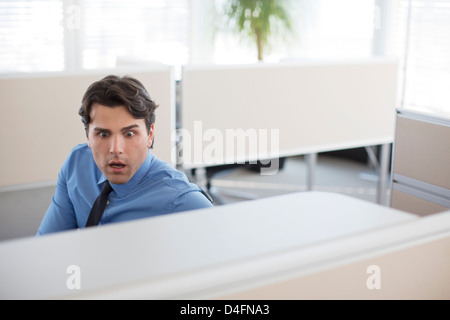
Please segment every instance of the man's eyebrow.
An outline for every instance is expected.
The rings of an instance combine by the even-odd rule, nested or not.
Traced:
[[[122,132],[128,131],[134,128],[139,128],[139,125],[138,124],[134,124],[129,126],[128,126],[121,129]]]
[[[99,132],[106,132],[110,133],[111,131],[111,130],[103,128],[97,127],[96,127],[92,130]]]
[[[134,128],[139,128],[139,126],[138,124],[135,124],[128,126],[121,129],[122,132],[125,132],[130,130]],[[99,127],[95,127],[93,130],[97,132],[105,132],[110,133],[113,132],[109,129]]]

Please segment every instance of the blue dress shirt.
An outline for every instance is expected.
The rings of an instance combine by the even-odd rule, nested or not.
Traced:
[[[202,208],[211,207],[211,203],[202,193],[199,187],[189,182],[185,174],[172,167],[168,164],[158,159],[149,151],[145,161],[131,179],[125,184],[111,184],[113,190],[109,196],[109,202],[98,225],[156,216],[166,214]],[[41,235],[70,229],[83,228],[86,224],[92,206],[99,194],[106,178],[96,165],[90,148],[85,143],[75,147],[64,163],[59,174],[55,194],[36,235]]]

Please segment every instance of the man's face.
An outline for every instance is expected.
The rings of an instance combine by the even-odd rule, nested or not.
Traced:
[[[154,126],[153,124],[149,134],[147,130],[144,119],[134,119],[125,106],[109,107],[98,104],[93,104],[90,115],[91,119],[88,129],[88,144],[92,151],[94,160],[98,167],[110,182],[114,184],[123,184],[128,182],[137,171],[145,160],[153,138]]]

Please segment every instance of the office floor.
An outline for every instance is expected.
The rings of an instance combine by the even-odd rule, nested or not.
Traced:
[[[307,190],[307,166],[303,156],[286,158],[283,167],[274,175],[262,175],[258,172],[243,168],[236,168],[216,174],[212,179],[213,193],[219,196],[226,204],[241,201],[250,201],[254,199]],[[340,157],[319,154],[316,168],[314,190],[340,193],[372,202],[376,202],[377,182],[377,176],[374,170],[366,163]],[[53,186],[25,190],[0,192],[0,241],[34,236],[45,212],[50,203],[55,187]]]
[[[229,171],[222,172],[214,176],[212,180],[213,190],[213,194],[216,194],[227,203],[237,202],[295,192],[307,191],[307,178],[308,168],[303,156],[287,158],[282,169],[278,171],[276,175],[262,175],[256,172],[243,168],[233,169]],[[375,171],[367,163],[362,163],[347,159],[339,158],[323,155],[319,155],[315,174],[313,190],[340,193],[372,202],[376,202],[378,177]]]

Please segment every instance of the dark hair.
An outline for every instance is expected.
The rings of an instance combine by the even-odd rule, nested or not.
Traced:
[[[83,97],[81,106],[78,112],[85,127],[86,133],[88,136],[88,127],[91,120],[90,115],[92,105],[96,103],[109,107],[126,106],[133,117],[137,119],[145,119],[146,127],[149,133],[151,126],[155,121],[155,111],[158,106],[150,97],[142,83],[136,79],[129,76],[120,77],[114,75],[110,75],[90,85]]]

